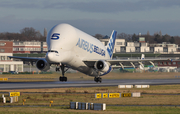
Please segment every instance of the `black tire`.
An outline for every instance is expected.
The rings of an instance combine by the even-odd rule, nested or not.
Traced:
[[[102,78],[100,78],[97,80],[101,83],[102,82]]]
[[[67,81],[67,77],[59,77],[59,81],[63,81],[61,82],[66,81]]]
[[[66,82],[67,81],[67,77],[64,77],[64,81]]]
[[[94,80],[96,82],[98,82],[98,78],[95,77]]]
[[[96,76],[94,79],[95,83],[96,81]]]
[[[59,77],[59,81],[62,81],[62,77]]]

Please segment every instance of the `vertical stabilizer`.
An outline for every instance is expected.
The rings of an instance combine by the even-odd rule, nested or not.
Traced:
[[[140,62],[139,68],[142,70],[144,70],[144,66],[143,62]],[[141,56],[141,60],[145,59],[145,55],[143,53]]]
[[[145,59],[145,55],[143,53],[141,56],[141,59]]]
[[[107,51],[111,59],[112,59],[113,52],[114,48],[115,41],[117,32],[113,30],[109,40],[108,44],[106,45]]]

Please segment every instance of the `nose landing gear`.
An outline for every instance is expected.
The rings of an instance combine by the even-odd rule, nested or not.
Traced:
[[[65,68],[64,64],[61,64],[60,67],[62,72],[62,76],[59,77],[59,81],[63,81],[61,82],[65,81],[66,82],[67,81],[67,77],[64,76],[64,74],[68,69],[65,70],[64,68]],[[56,67],[56,71],[59,71],[58,67],[57,69]]]

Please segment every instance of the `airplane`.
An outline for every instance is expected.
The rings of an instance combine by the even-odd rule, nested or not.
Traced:
[[[144,61],[148,61],[171,60],[169,59],[132,59],[134,60],[128,59],[127,60],[121,59],[112,59],[113,55],[114,46],[117,32],[113,30],[111,35],[109,41],[105,47],[99,40],[88,34],[76,28],[71,25],[64,23],[60,24],[58,24],[53,27],[52,28],[48,33],[46,40],[48,48],[48,52],[47,52],[45,57],[43,58],[23,57],[13,56],[9,56],[9,58],[19,59],[19,60],[32,62],[31,63],[36,62],[36,66],[39,70],[46,71],[49,69],[52,64],[60,65],[61,70],[63,75],[59,77],[59,80],[63,82],[63,81],[67,82],[67,77],[64,75],[66,71],[65,68],[71,68],[87,75],[90,76],[94,77],[94,81],[98,83],[98,82],[102,83],[102,79],[101,76],[108,74],[112,69],[112,65],[118,64],[122,65],[123,62],[138,62],[140,63]]]

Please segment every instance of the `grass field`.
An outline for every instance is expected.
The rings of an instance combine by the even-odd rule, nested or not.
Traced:
[[[180,85],[155,85],[157,86],[152,86],[148,89],[139,89],[135,88],[127,89],[119,89],[116,87],[101,87],[79,88],[64,88],[42,89],[29,89],[11,90],[12,91],[19,91],[21,92],[21,96],[19,98],[19,102],[11,104],[7,103],[8,104],[0,104],[0,106],[13,105],[13,106],[22,105],[23,101],[23,99],[26,99],[25,105],[32,106],[43,105],[47,107],[22,107],[0,108],[1,112],[6,113],[4,112],[13,113],[47,113],[94,113],[139,113],[143,114],[144,113],[178,113],[179,110],[180,112],[180,107],[169,107],[159,106],[155,107],[129,106],[107,106],[107,110],[105,111],[100,111],[72,110],[68,108],[70,107],[63,107],[53,106],[54,105],[68,105],[71,101],[100,103],[105,103],[108,105],[179,105],[180,103],[180,96],[178,95],[148,95],[144,94],[139,98],[115,98],[109,99],[111,98],[102,99],[104,98],[99,99],[95,98],[95,93],[116,92],[126,93],[129,92],[153,93],[170,93],[168,94],[175,93],[180,93]],[[52,107],[48,107],[50,101],[54,101],[53,102]],[[0,90],[0,92],[9,92],[10,90]],[[24,92],[39,92],[37,93],[22,93]],[[9,93],[5,94],[7,96],[8,94]],[[80,94],[80,93],[84,93],[85,94]],[[9,100],[8,97],[7,100]]]
[[[51,100],[55,101],[54,102],[53,104],[60,105],[68,105],[70,101],[86,102],[103,103],[111,104],[126,105],[141,105],[145,104],[154,105],[164,105],[162,104],[169,105],[179,105],[180,103],[180,96],[178,95],[148,95],[144,94],[139,98],[120,98],[108,99],[110,98],[104,99],[99,99],[95,98],[95,93],[130,93],[134,92],[149,93],[163,93],[176,94],[180,94],[180,85],[158,85],[154,86],[149,87],[151,88],[143,89],[134,88],[128,89],[120,89],[116,87],[97,87],[77,88],[65,88],[35,89],[30,89],[4,90],[0,90],[0,92],[7,92],[7,96],[9,91],[17,91],[21,92],[21,96],[18,98],[21,99],[19,102],[15,104],[22,104],[22,98],[23,99],[27,99],[26,105],[27,104],[35,105],[40,104],[46,104]],[[22,93],[24,92],[36,92],[34,93]]]
[[[107,107],[107,109],[106,111],[102,111],[86,110],[72,110],[67,108],[69,107],[26,107],[20,108],[22,107],[10,108],[0,108],[2,114],[35,114],[68,114],[85,114],[83,113],[90,114],[123,114],[179,114],[180,108],[178,107],[119,107],[113,106],[115,107]]]
[[[55,114],[60,113],[76,114],[87,113],[115,113],[130,114],[134,113],[137,114],[141,114],[148,113],[146,114],[162,113],[160,114],[169,113],[178,114],[180,111],[180,107],[176,107],[172,106],[173,107],[157,106],[156,107],[150,106],[147,107],[143,106],[107,106],[107,111],[79,110],[71,110],[68,106],[64,107],[56,106],[54,105],[69,105],[70,101],[101,103],[105,103],[108,105],[180,105],[180,95],[171,95],[172,94],[180,94],[180,85],[154,85],[149,88],[143,89],[134,88],[128,89],[120,89],[115,86],[113,87],[90,87],[82,88],[84,87],[76,88],[60,88],[38,89],[30,89],[4,90],[0,90],[0,92],[6,92],[6,97],[10,91],[16,91],[21,92],[21,96],[19,98],[19,102],[11,104],[10,103],[2,104],[1,102],[0,106],[18,106],[22,105],[24,99],[26,99],[25,105],[31,106],[35,106],[39,105],[39,107],[0,107],[0,112],[3,113],[23,114],[36,113],[40,114],[49,113]],[[169,79],[174,78],[180,75],[180,73],[160,73],[111,73],[101,78],[104,79]],[[99,99],[95,98],[95,93],[115,93],[113,92],[124,93],[130,92],[153,93],[166,93],[170,95],[152,95],[144,94],[139,98],[113,98]],[[47,79],[58,80],[60,74],[57,73],[53,74],[37,74],[31,75],[33,74],[23,75],[0,75],[0,78],[4,77],[9,78],[14,78],[14,81],[18,81],[18,78],[29,78],[33,80],[37,78],[40,79]],[[80,73],[67,73],[68,80],[93,80],[93,78]],[[53,101],[52,107],[48,107],[50,101]],[[40,105],[46,106],[42,108]],[[23,93],[28,91],[29,93]],[[31,94],[30,92],[35,92]],[[9,98],[6,99],[9,100]]]

